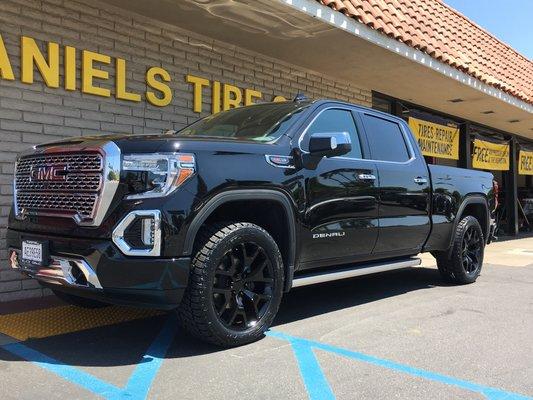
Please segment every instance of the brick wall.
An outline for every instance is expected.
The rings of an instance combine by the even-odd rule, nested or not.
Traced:
[[[32,145],[65,137],[106,133],[139,133],[178,129],[202,115],[192,112],[192,86],[185,82],[185,75],[191,74],[261,91],[264,99],[271,100],[275,94],[290,98],[300,91],[313,98],[322,97],[337,98],[365,105],[371,103],[371,93],[346,82],[333,81],[328,77],[224,43],[135,15],[105,5],[91,6],[68,0],[1,0],[0,5],[0,31],[8,52],[16,77],[15,81],[0,80],[0,302],[46,294],[34,280],[21,280],[19,274],[9,269],[5,240],[7,220],[12,198],[12,184],[13,164],[17,153]],[[40,74],[35,73],[35,84],[20,83],[20,38],[23,34],[36,39],[44,51],[46,41],[77,47],[77,87],[80,87],[80,50],[89,50],[125,59],[127,63],[127,90],[145,93],[145,71],[152,66],[162,66],[172,75],[173,103],[163,108],[153,106],[144,101],[137,103],[83,94],[79,91],[48,88],[43,82]],[[110,80],[100,86],[114,90],[114,65],[104,69],[110,72]],[[204,114],[209,113],[211,97],[206,90],[204,97]]]

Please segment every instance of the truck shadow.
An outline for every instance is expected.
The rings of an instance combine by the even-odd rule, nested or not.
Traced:
[[[316,316],[372,302],[418,290],[427,289],[437,286],[447,286],[442,281],[437,270],[435,269],[421,267],[387,272],[304,287],[294,289],[284,296],[278,315],[273,326],[281,325]]]
[[[162,314],[151,317],[38,339],[29,339],[21,344],[49,357],[59,364],[77,367],[105,367],[132,366],[151,361],[151,357],[143,357],[148,349],[154,342],[171,315]],[[437,269],[419,268],[384,273],[295,289],[285,295],[273,327],[356,306],[411,292],[442,285]],[[248,352],[256,346],[268,346],[264,343],[254,344],[235,349],[223,349],[200,342],[177,329],[174,339],[165,355],[167,359],[190,358],[220,352]],[[9,347],[0,345],[0,361],[36,361],[23,359],[9,351]],[[60,320],[48,322],[54,324],[61,324]]]

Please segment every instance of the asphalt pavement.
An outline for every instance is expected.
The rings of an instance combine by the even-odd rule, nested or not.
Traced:
[[[277,319],[265,338],[251,345],[225,350],[198,342],[180,331],[172,314],[116,307],[99,310],[81,310],[50,299],[34,300],[33,307],[3,304],[0,319],[0,395],[2,399],[90,399],[94,398],[165,399],[409,399],[524,399],[533,397],[533,238],[497,242],[488,247],[482,273],[476,284],[461,286],[442,284],[431,256],[424,256],[422,267],[295,289],[285,296]]]

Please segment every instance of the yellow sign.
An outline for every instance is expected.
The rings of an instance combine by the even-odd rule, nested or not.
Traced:
[[[438,124],[415,118],[409,117],[409,125],[417,140],[422,153],[427,156],[459,160],[459,128]]]
[[[518,169],[519,174],[524,175],[533,175],[533,151],[520,150],[519,152]]]
[[[34,74],[38,71],[47,87],[56,88],[63,86],[65,90],[72,91],[78,90],[76,78],[76,67],[77,54],[80,53],[81,67],[81,85],[79,89],[82,93],[105,97],[113,96],[119,99],[134,102],[140,102],[143,98],[154,106],[163,107],[169,105],[173,98],[173,91],[170,86],[171,76],[168,71],[163,68],[153,66],[148,68],[145,75],[146,91],[139,93],[128,90],[127,80],[128,72],[126,60],[119,58],[114,59],[108,55],[86,50],[79,50],[73,47],[52,42],[47,42],[45,53],[33,38],[22,36],[20,44],[20,62],[21,68],[20,79],[23,83],[30,84],[34,83]],[[187,83],[193,84],[193,108],[195,112],[202,112],[203,89],[211,86],[212,113],[216,113],[222,110],[252,104],[263,97],[262,93],[252,88],[241,89],[228,83],[222,83],[191,75],[185,77]],[[0,34],[0,79],[7,80],[15,80],[12,63],[7,52],[4,42]],[[115,72],[114,84],[109,89],[109,84],[102,88],[101,84],[109,82],[112,68]],[[284,96],[275,96],[273,101],[285,101]]]
[[[509,145],[505,143],[494,143],[477,139],[475,139],[472,154],[472,164],[474,168],[490,170],[509,170]]]

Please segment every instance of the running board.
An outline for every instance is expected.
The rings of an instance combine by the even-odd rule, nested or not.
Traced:
[[[355,268],[348,268],[339,270],[335,270],[296,277],[293,279],[292,288],[309,285],[331,281],[344,279],[388,271],[407,268],[417,266],[421,264],[421,259],[417,258],[410,258],[404,260],[389,262],[385,264],[375,264],[361,265]]]

